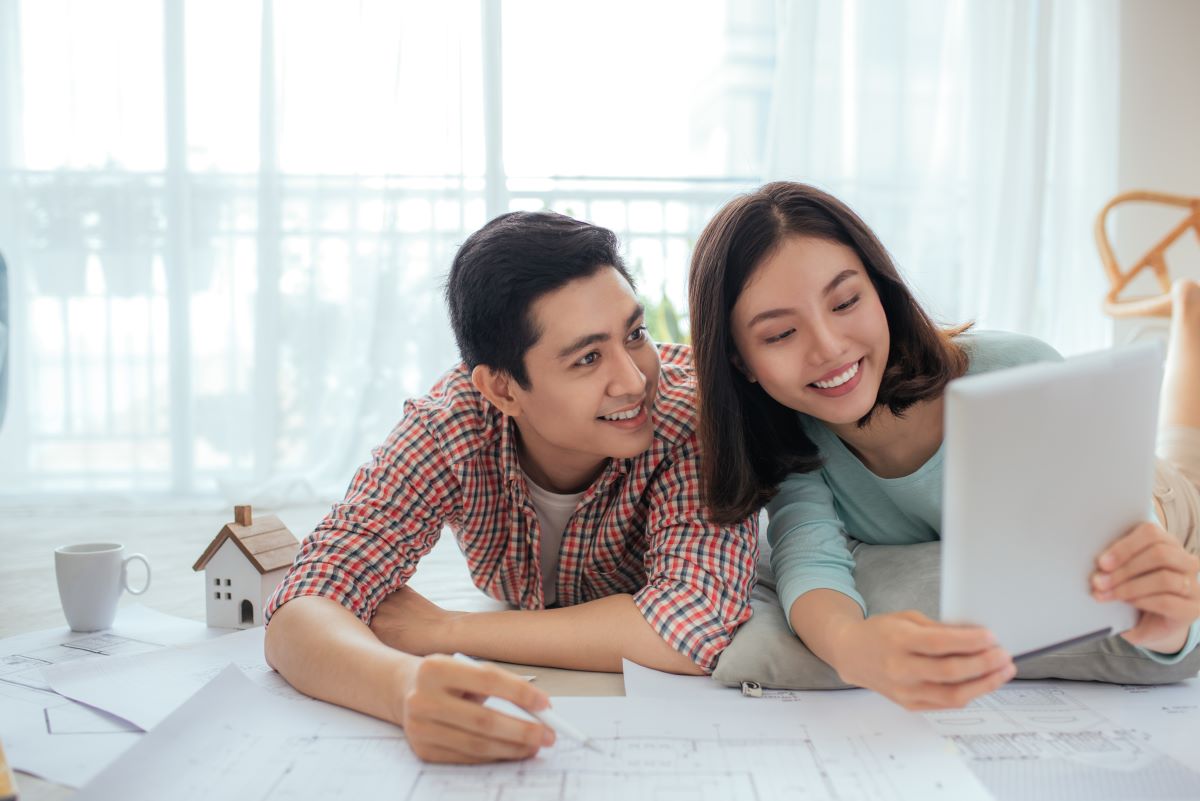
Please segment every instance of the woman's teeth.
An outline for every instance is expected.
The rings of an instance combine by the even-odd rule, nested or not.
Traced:
[[[813,382],[813,386],[824,389],[831,389],[840,386],[853,378],[858,373],[860,362],[855,362],[842,373],[829,380]]]

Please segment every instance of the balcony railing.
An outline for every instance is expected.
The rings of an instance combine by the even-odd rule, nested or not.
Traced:
[[[12,267],[13,373],[7,425],[0,433],[0,482],[9,492],[122,490],[192,492],[211,490],[215,481],[251,481],[284,474],[344,476],[400,414],[400,399],[422,392],[457,357],[442,306],[441,280],[464,236],[487,221],[483,178],[432,176],[373,177],[186,175],[98,172],[0,173],[0,246]],[[754,180],[581,178],[508,179],[502,198],[510,209],[550,208],[607,226],[616,232],[648,304],[686,310],[686,266],[698,232],[717,207]],[[686,337],[686,318],[673,331]]]

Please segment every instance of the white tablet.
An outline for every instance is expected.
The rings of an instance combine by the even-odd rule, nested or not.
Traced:
[[[1061,646],[1126,630],[1136,622],[1136,610],[1121,602],[1098,603],[1091,596],[1088,582],[1101,549],[1151,515],[1155,436],[1163,357],[1160,344],[1146,343],[1072,358],[1063,362],[1039,363],[961,378],[948,384],[945,401],[941,616],[945,622],[987,626],[1012,656],[1032,656]]]

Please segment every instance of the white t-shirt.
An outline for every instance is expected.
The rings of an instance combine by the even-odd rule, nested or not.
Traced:
[[[532,503],[537,514],[541,530],[540,545],[540,565],[543,587],[544,602],[547,607],[557,601],[556,584],[561,542],[566,525],[585,492],[566,494],[554,493],[539,486],[526,474],[524,474]]]

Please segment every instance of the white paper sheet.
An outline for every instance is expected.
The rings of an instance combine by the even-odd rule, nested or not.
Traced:
[[[17,769],[72,787],[81,786],[134,743],[141,734],[137,727],[52,693],[41,674],[48,666],[72,663],[91,666],[121,654],[147,653],[174,644],[201,641],[218,633],[201,623],[164,614],[139,606],[121,607],[113,629],[99,633],[75,633],[64,627],[24,634],[0,640],[0,732],[10,764]]]
[[[729,699],[739,695],[740,691],[723,685],[706,676],[683,676],[659,671],[639,665],[626,659],[622,659],[625,696],[663,700],[690,700]]]
[[[923,717],[961,754],[976,775],[1000,801],[1058,801],[1066,799],[1200,799],[1200,679],[1178,684],[1154,687],[1072,682],[1014,682],[960,710],[923,713]],[[874,703],[891,703],[864,691],[813,692],[764,690],[763,699],[742,699],[747,704],[770,702],[822,709],[819,714],[869,715],[864,698],[874,697]],[[647,698],[688,698],[696,692],[694,680],[634,666],[632,682],[626,677],[626,695]]]
[[[211,641],[129,657],[115,657],[98,664],[61,664],[45,670],[46,681],[60,694],[113,714],[146,730],[152,729],[227,666],[233,663],[255,681],[286,698],[298,701],[310,701],[307,697],[290,687],[284,679],[267,665],[264,656],[264,628],[257,627],[230,634]]]
[[[1155,747],[1185,764],[1193,770],[1200,772],[1200,679],[1194,678],[1188,681],[1164,686],[1114,686],[1091,683],[1074,683],[1067,686],[1068,693],[1079,703],[1100,713],[1117,725],[1153,733]]]
[[[1193,681],[1183,685],[1134,688],[1094,683],[1054,682],[1014,682],[962,709],[927,713],[923,716],[960,751],[975,773],[1001,801],[1069,801],[1073,799],[1127,801],[1134,799],[1200,799],[1200,683]]]
[[[0,732],[10,764],[16,769],[71,787],[82,786],[137,741],[142,733],[131,725],[49,692],[0,683]]]
[[[919,718],[889,711],[881,717],[859,721],[846,716],[806,720],[779,704],[689,703],[620,698],[557,698],[554,708],[601,743],[607,754],[597,754],[565,739],[528,762],[476,767],[434,766],[416,760],[397,727],[325,704],[298,705],[270,693],[230,668],[224,671],[79,793],[78,801],[201,800],[223,798],[344,800],[382,797],[426,801],[473,798],[571,799],[662,798],[732,801],[782,799],[987,799],[985,790]]]

